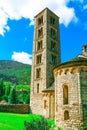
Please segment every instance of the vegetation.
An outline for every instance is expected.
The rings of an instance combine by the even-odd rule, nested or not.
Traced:
[[[4,79],[4,81],[9,81],[16,84],[30,84],[31,76],[31,66],[27,64],[23,64],[15,61],[12,61],[0,60],[0,78]]]
[[[5,102],[8,103],[8,102],[11,103],[29,103],[30,95],[30,87],[29,83],[30,85],[31,70],[31,66],[29,65],[20,63],[15,61],[1,60],[0,61],[0,102],[5,103]],[[14,102],[12,101],[14,98]],[[15,86],[16,88],[13,87]],[[16,93],[16,98],[15,96]]]
[[[24,121],[27,120],[27,121],[31,120],[31,117],[27,114],[23,115],[25,114],[19,114],[5,113],[0,113],[0,118],[1,116],[0,121],[0,130],[23,130],[24,126]]]
[[[22,103],[20,104],[26,104],[24,103],[28,104],[30,100],[30,86],[29,85],[21,84],[16,85],[11,83],[12,82],[6,82],[2,79],[0,79],[0,102],[3,103],[3,102],[6,103],[15,104],[20,103],[18,104]]]
[[[19,114],[5,113],[0,113],[0,118],[1,116],[0,121],[0,130],[26,130],[24,128],[24,124],[25,120],[27,122],[32,122],[34,119],[35,121],[36,122],[42,119],[42,116],[31,114]],[[49,120],[48,123],[50,126],[55,123],[54,122],[53,120]]]
[[[45,118],[41,116],[42,117],[38,120],[36,120],[33,118],[31,122],[26,122],[25,120],[24,125],[26,130],[49,130],[50,128],[50,126]]]
[[[0,97],[4,95],[4,84],[3,79],[0,79]]]
[[[18,102],[17,92],[15,87],[16,86],[12,87],[10,92],[9,99],[9,103],[12,104],[17,104]]]

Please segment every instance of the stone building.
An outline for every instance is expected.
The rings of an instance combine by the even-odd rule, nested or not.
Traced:
[[[47,118],[55,119],[56,123],[57,126],[63,128],[63,130],[67,130],[67,128],[73,128],[78,130],[82,129],[87,130],[87,45],[84,45],[82,49],[83,51],[82,55],[80,55],[77,57],[65,63],[61,63],[60,45],[59,26],[59,17],[50,10],[46,7],[45,9],[35,16],[35,25],[34,34],[33,55],[32,71],[31,84],[31,93],[30,104],[32,113],[44,115]]]
[[[55,105],[54,102],[54,88],[53,90],[54,82],[53,69],[56,65],[60,63],[61,59],[60,54],[60,45],[59,26],[58,26],[59,21],[59,17],[57,16],[51,11],[47,8],[46,8],[37,15],[35,17],[35,21],[34,38],[33,55],[32,71],[31,84],[31,100],[30,100],[31,105],[31,109],[33,113],[44,115],[47,118],[51,117],[52,119],[54,116]],[[52,88],[52,90],[50,89],[48,88]]]
[[[56,106],[55,113],[55,117],[57,126],[60,126],[64,128],[70,127],[77,128],[79,130],[83,127],[84,127],[83,130],[87,130],[87,55],[86,48],[87,50],[87,45],[86,45],[84,46],[83,47],[83,54],[73,59],[72,60],[65,63],[62,63],[56,67],[55,67],[54,71],[55,83],[55,102]]]

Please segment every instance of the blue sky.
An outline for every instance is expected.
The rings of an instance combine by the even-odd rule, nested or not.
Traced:
[[[31,64],[32,56],[33,37],[34,33],[34,16],[40,12],[42,10],[47,7],[56,13],[60,18],[60,34],[61,50],[61,54],[62,62],[68,61],[69,60],[77,56],[77,55],[82,53],[82,51],[81,49],[83,45],[87,43],[87,0],[45,0],[36,0],[0,0],[0,60],[13,60],[18,61],[24,63]]]

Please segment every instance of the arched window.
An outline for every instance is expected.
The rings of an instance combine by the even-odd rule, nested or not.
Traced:
[[[36,69],[36,78],[40,78],[41,74],[41,68],[37,68],[39,69]]]
[[[68,104],[68,86],[66,84],[63,88],[63,104]]]
[[[64,120],[68,120],[69,118],[69,112],[66,110],[65,109],[64,116]]]
[[[42,49],[42,47],[43,41],[41,39],[39,42],[38,40],[37,47],[37,51]]]
[[[38,17],[38,25],[41,25],[43,22],[43,17],[42,15],[39,19]]]
[[[37,85],[37,93],[39,93],[39,82]]]
[[[36,64],[40,64],[41,63],[42,55],[40,54],[41,55],[37,55],[36,60]]]
[[[38,31],[38,38],[42,36],[43,36],[43,28],[41,27]]]
[[[46,109],[46,100],[44,100],[44,109]]]

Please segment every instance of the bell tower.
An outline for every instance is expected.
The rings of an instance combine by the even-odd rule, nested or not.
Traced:
[[[59,17],[50,10],[47,8],[45,8],[45,9],[35,16],[35,20],[34,35],[33,52],[32,67],[31,84],[31,97],[30,101],[31,111],[34,113],[43,115],[43,106],[44,108],[43,101],[43,95],[42,91],[45,89],[49,88],[54,81],[53,72],[52,73],[53,68],[61,62],[60,47],[60,43],[59,26]]]

